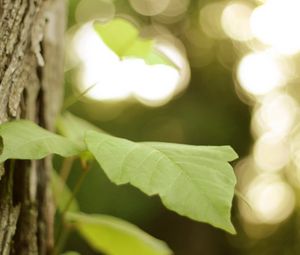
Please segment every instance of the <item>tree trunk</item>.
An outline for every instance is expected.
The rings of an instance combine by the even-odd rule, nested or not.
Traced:
[[[65,24],[65,0],[0,0],[0,123],[20,118],[29,119],[48,129],[53,131],[55,118],[59,109],[62,97],[63,65],[63,52],[62,43]],[[46,158],[45,160],[33,161],[10,161],[0,166],[0,255],[14,254],[18,255],[29,254],[50,254],[53,244],[53,211],[51,195],[49,188],[49,171],[51,171],[51,158]]]

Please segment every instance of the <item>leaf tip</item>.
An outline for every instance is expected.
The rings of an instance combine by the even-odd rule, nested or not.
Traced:
[[[237,233],[236,229],[235,228],[231,222],[230,223],[230,224],[226,230],[227,232],[233,235],[236,235]]]
[[[239,156],[235,150],[230,146],[225,146],[228,154],[228,161],[230,162],[235,160],[239,158]]]

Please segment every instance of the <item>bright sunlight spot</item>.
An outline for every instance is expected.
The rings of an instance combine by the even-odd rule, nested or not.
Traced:
[[[222,25],[222,26],[226,34],[232,39],[240,41],[246,41],[252,39],[253,35],[251,30],[250,27],[250,17],[252,13],[253,8],[246,2],[238,1],[234,2],[232,2],[227,5],[222,14],[222,19],[221,17]]]
[[[140,101],[148,105],[160,105],[170,100],[177,86],[177,82],[179,79],[179,75],[177,71],[173,68],[167,66],[159,65],[155,65],[149,66],[145,65],[143,60],[133,60],[127,60],[122,63],[123,73],[124,78],[126,83],[130,84],[132,92]],[[120,79],[120,84],[122,81]]]
[[[142,59],[127,59],[120,61],[119,57],[107,47],[93,30],[91,24],[87,24],[80,29],[75,36],[74,41],[74,45],[75,51],[82,62],[82,68],[79,77],[79,90],[82,92],[86,91],[85,95],[96,100],[122,100],[134,97],[146,105],[157,106],[164,104],[170,100],[180,90],[188,84],[189,76],[189,71],[188,64],[184,57],[176,47],[170,47],[165,43],[158,43],[157,47],[177,65],[179,70],[167,65],[147,65]]]
[[[237,77],[240,84],[243,89],[247,92],[254,95],[263,95],[267,93],[280,86],[285,85],[285,68],[283,64],[279,58],[268,52],[260,52],[256,53],[252,53],[246,56],[240,61],[237,72]]]
[[[295,196],[293,191],[288,184],[281,180],[278,176],[274,175],[260,175],[251,183],[246,194],[246,197],[251,207],[250,209],[247,205],[242,207],[242,213],[246,220],[255,223],[277,224],[281,222],[287,218],[292,212],[294,208],[295,204]]]
[[[263,5],[255,9],[251,18],[251,26],[252,30],[256,37],[264,43],[273,47],[277,50],[282,53],[289,54],[294,54],[300,51],[300,35],[299,31],[300,17],[300,0],[269,0]]]
[[[119,83],[119,73],[123,71],[118,56],[113,53],[102,41],[95,33],[90,25],[85,25],[76,35],[74,39],[75,46],[75,50],[82,62],[83,66],[80,75],[79,89],[81,92],[88,91],[85,95],[93,99],[100,100],[115,100],[127,98],[130,96],[131,92],[129,87]]]
[[[272,132],[282,136],[287,136],[292,128],[296,120],[298,108],[297,102],[290,96],[286,94],[280,93],[271,93],[263,99],[261,104],[259,108],[255,112],[253,118],[253,124],[252,126],[254,134],[258,136],[266,132]]]
[[[254,157],[257,165],[264,171],[278,171],[282,169],[289,161],[289,149],[288,144],[285,138],[275,133],[269,132],[260,137],[256,142],[254,148]]]

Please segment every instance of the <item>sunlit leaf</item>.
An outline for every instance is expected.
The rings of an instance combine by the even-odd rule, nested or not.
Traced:
[[[40,127],[34,123],[30,121],[24,120],[19,120],[17,121],[7,122],[1,125],[0,126],[0,136],[3,142],[3,150],[0,156],[0,163],[8,159],[40,159],[50,154],[57,154],[64,157],[68,157],[76,155],[80,153],[80,149],[74,143],[63,137],[50,132]]]
[[[102,215],[89,215],[81,213],[67,213],[66,217],[67,221],[71,222],[83,237],[95,250],[103,252],[109,255],[170,255],[172,252],[165,243],[153,237],[134,225],[121,219],[110,216]]]
[[[142,38],[139,34],[138,28],[130,22],[125,19],[120,18],[116,18],[111,21],[107,23],[103,23],[97,22],[94,23],[94,28],[97,33],[108,47],[122,59],[127,58],[142,58],[146,63],[151,65],[158,64],[170,65],[171,66],[176,67],[172,61],[162,54],[159,54],[155,47],[155,41],[151,39]]]
[[[153,50],[147,57],[145,60],[146,63],[150,65],[161,64],[167,65],[175,67],[175,64],[162,53],[156,50]]]
[[[111,181],[119,185],[121,184],[130,183],[149,195],[153,195],[158,194],[166,207],[192,219],[208,223],[216,227],[221,228],[231,233],[236,233],[230,219],[232,202],[236,180],[233,170],[228,161],[234,160],[237,156],[235,152],[228,146],[196,146],[162,143],[135,143],[128,140],[114,137],[109,135],[99,133],[92,131],[87,132],[86,141],[88,147]]]
[[[116,18],[106,23],[95,22],[94,27],[96,31],[104,42],[106,44],[120,57],[126,56],[126,53],[138,39],[139,33],[138,29],[128,21],[120,18]],[[151,49],[152,45],[149,42],[146,47],[145,44],[142,52],[147,54]]]
[[[52,188],[54,199],[57,209],[61,212],[63,212],[70,200],[71,201],[72,201],[68,209],[68,211],[75,212],[79,211],[79,206],[74,198],[71,200],[72,196],[72,193],[67,186],[62,180],[58,174],[53,170],[51,173],[52,174],[51,179]]]

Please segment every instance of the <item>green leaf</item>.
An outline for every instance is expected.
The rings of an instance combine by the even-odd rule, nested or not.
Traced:
[[[208,223],[214,226],[225,230],[231,233],[236,233],[230,219],[232,202],[236,180],[233,170],[228,161],[234,160],[237,156],[235,152],[228,146],[197,146],[150,142],[152,143],[135,143],[125,139],[118,138],[104,134],[99,133],[92,131],[87,132],[86,141],[88,148],[101,166],[111,181],[119,185],[129,183],[149,195],[153,195],[158,194],[166,207],[192,219],[199,221]]]
[[[75,227],[86,241],[96,250],[111,255],[172,255],[171,251],[165,243],[151,236],[132,224],[121,219],[105,215],[89,215],[81,213],[66,213],[66,220],[74,224]]]
[[[72,193],[67,186],[62,180],[55,170],[54,169],[51,173],[51,181],[53,194],[55,203],[58,210],[62,213],[65,209],[67,205],[72,197]],[[68,210],[68,211],[75,212],[79,211],[79,206],[75,198],[73,198]]]
[[[97,22],[94,23],[94,28],[97,33],[108,47],[122,59],[127,58],[142,58],[146,63],[151,65],[158,64],[162,64],[169,65],[173,67],[177,68],[175,64],[168,58],[162,54],[158,52],[155,48],[155,40],[143,38],[139,36],[139,29],[130,22],[125,19],[120,18],[116,18],[111,21],[107,23],[103,23]]]
[[[105,132],[101,130],[101,129],[87,121],[78,117],[68,112],[63,113],[58,119],[57,124],[57,128],[59,133],[75,143],[80,147],[82,151],[86,149],[86,145],[84,141],[85,134],[87,130],[92,130],[100,132]]]
[[[136,41],[140,41],[138,40],[139,30],[128,21],[120,18],[116,18],[109,22],[104,24],[99,22],[94,22],[94,27],[99,36],[101,37],[105,44],[111,48],[117,55],[121,57],[126,56],[126,53],[132,46]],[[147,54],[151,49],[153,43],[142,44],[142,51],[143,55]]]
[[[176,68],[178,68],[175,64],[162,53],[156,50],[153,50],[153,51],[149,53],[146,59],[144,59],[146,63],[150,65],[161,64],[172,66]]]
[[[0,163],[1,163],[8,159],[40,159],[50,154],[57,154],[64,157],[68,157],[76,155],[80,153],[80,149],[74,143],[63,137],[50,132],[38,126],[31,121],[23,120],[19,120],[17,121],[7,122],[1,125],[0,126],[0,137],[2,138],[3,146],[3,150],[0,156]]]

